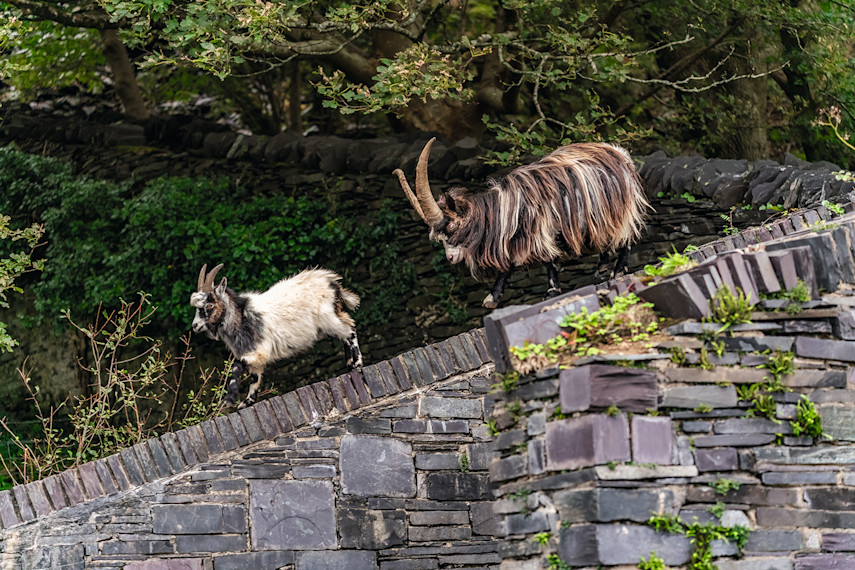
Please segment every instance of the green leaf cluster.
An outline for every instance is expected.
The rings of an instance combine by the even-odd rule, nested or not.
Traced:
[[[0,195],[0,211],[8,212],[14,221],[43,220],[48,244],[44,250],[45,270],[30,288],[36,293],[36,307],[43,317],[57,318],[62,310],[69,309],[73,318],[83,322],[102,302],[107,309],[117,308],[120,298],[145,289],[158,309],[157,324],[174,333],[185,330],[192,315],[187,303],[189,293],[195,290],[198,270],[204,264],[224,263],[229,286],[237,290],[264,290],[279,279],[313,266],[324,265],[344,275],[345,281],[357,268],[390,277],[369,289],[348,281],[347,286],[366,298],[357,317],[365,325],[380,322],[402,306],[415,290],[416,275],[414,266],[406,260],[396,239],[399,214],[384,206],[370,223],[336,217],[326,201],[280,193],[268,195],[225,180],[161,177],[143,184],[117,183],[75,176],[67,162],[25,154],[10,147],[0,149],[0,185],[7,190]]]

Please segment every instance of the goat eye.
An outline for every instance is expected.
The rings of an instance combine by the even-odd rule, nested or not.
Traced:
[[[205,311],[208,312],[212,310],[213,308],[213,304],[211,303],[207,303],[204,308]]]

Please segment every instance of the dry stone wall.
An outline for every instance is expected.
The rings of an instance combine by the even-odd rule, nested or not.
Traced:
[[[498,522],[492,514],[488,468],[492,453],[485,415],[490,413],[489,385],[492,369],[481,332],[477,330],[405,354],[375,366],[304,387],[225,416],[136,445],[120,453],[49,478],[0,493],[0,522],[3,526],[1,562],[4,569],[104,568],[133,570],[236,569],[392,569],[498,566]]]
[[[679,318],[650,349],[577,358],[569,369],[545,367],[506,384],[513,389],[498,396],[492,420],[499,429],[489,476],[496,485],[494,511],[501,516],[506,534],[500,550],[505,568],[634,567],[655,554],[670,567],[703,568],[702,560],[722,570],[812,570],[854,567],[855,432],[852,428],[854,341],[851,326],[855,297],[851,276],[855,263],[853,215],[835,216],[823,208],[800,212],[770,228],[760,228],[711,244],[692,254],[703,264],[649,287],[632,276],[596,291],[590,288],[568,293],[564,303],[548,302],[494,312],[485,322],[488,346],[507,382],[519,360],[508,348],[555,337],[561,315],[585,307],[595,311],[603,298],[624,290],[665,291],[648,297],[658,308],[671,307],[673,318]],[[720,288],[725,278],[758,301],[759,294],[790,289],[800,279],[814,290],[813,299],[785,310],[791,300],[762,300],[748,323],[728,326],[685,319],[686,315],[708,316],[710,292],[702,289],[714,273]],[[820,418],[823,434],[807,429]],[[710,550],[699,548],[706,537]],[[767,260],[775,253],[782,263]]]

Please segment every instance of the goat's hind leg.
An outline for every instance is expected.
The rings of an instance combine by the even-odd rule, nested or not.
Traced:
[[[547,271],[547,275],[549,286],[546,296],[549,298],[555,297],[561,293],[560,284],[558,274],[558,270],[553,262],[545,262],[545,266]]]
[[[237,401],[239,393],[239,383],[241,378],[247,369],[245,363],[240,360],[236,360],[232,366],[227,385],[227,393],[225,399],[225,405],[229,407],[234,405]]]
[[[352,329],[350,334],[344,339],[346,359],[346,364],[352,369],[362,368],[363,364],[363,360],[358,341],[356,330]]]
[[[495,309],[498,305],[500,297],[503,293],[509,279],[513,272],[513,268],[500,274],[497,279],[490,294],[488,294],[482,302],[482,306],[489,309]]]

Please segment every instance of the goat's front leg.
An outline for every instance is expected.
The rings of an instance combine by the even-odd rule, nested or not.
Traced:
[[[345,344],[346,364],[352,369],[362,368],[363,364],[363,360],[358,341],[357,335],[355,329],[353,329],[349,336],[344,340]]]
[[[598,258],[597,267],[595,274],[595,278],[605,278],[610,275],[610,257],[608,251],[603,251],[605,252],[600,253]]]
[[[239,393],[239,382],[246,370],[246,366],[244,362],[240,360],[236,360],[232,367],[228,380],[227,387],[227,394],[225,400],[225,405],[229,407],[234,405],[237,401]]]
[[[489,309],[495,309],[498,305],[500,297],[503,293],[509,279],[513,272],[513,268],[500,274],[497,279],[490,294],[488,294],[482,302],[482,306]]]
[[[549,286],[547,293],[547,298],[555,297],[561,293],[560,285],[558,275],[558,270],[553,262],[545,262],[545,267],[546,267]]]
[[[238,410],[253,405],[256,401],[257,397],[262,375],[260,370],[256,372],[251,369],[249,377],[251,383],[250,384],[246,399],[238,406]]]

